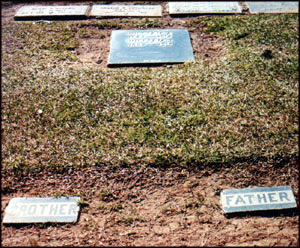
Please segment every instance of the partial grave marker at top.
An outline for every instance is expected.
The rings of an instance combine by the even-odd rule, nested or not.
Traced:
[[[287,2],[266,2],[268,1],[262,2],[256,2],[248,1],[250,2],[246,2],[248,6],[250,13],[298,13],[298,8],[299,4],[298,1],[291,2],[293,1]]]
[[[238,2],[169,2],[168,4],[169,8],[169,12],[171,15],[184,14],[226,14],[241,13],[242,11],[241,7],[239,6]]]
[[[119,17],[140,16],[153,17],[157,17],[162,16],[162,7],[159,5],[93,5],[90,14],[90,16],[101,17],[109,17],[107,16],[114,17],[112,16]]]
[[[190,39],[188,31],[185,29],[162,29],[158,30],[114,30],[111,35],[109,59],[108,60],[108,65],[135,64],[151,64],[174,63],[178,63],[190,61],[194,61],[194,57]]]
[[[226,213],[249,212],[250,211],[275,210],[279,210],[295,208],[297,207],[293,192],[290,186],[279,186],[277,187],[262,187],[239,189],[228,189],[221,192],[221,203],[223,207],[223,211]]]
[[[25,197],[11,199],[9,203],[4,212],[3,224],[15,224],[38,223],[45,223],[49,222],[58,223],[75,223],[78,218],[80,208],[78,204],[80,200],[80,197],[57,197],[59,198],[49,197],[43,198],[33,197],[29,198]]]
[[[66,18],[75,17],[75,18],[82,17],[87,17],[87,13],[88,11],[89,5],[83,5],[61,6],[37,6],[33,5],[31,6],[24,6],[19,9],[15,15],[15,19],[37,18],[56,17],[68,17]]]

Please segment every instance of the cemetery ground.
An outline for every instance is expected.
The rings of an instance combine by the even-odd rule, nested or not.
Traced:
[[[81,196],[81,214],[77,224],[37,224],[10,226],[1,225],[3,246],[121,246],[135,245],[160,246],[176,245],[199,246],[298,246],[298,214],[275,213],[226,217],[222,212],[220,194],[222,189],[290,185],[299,204],[298,181],[298,37],[298,14],[230,15],[207,15],[171,17],[165,11],[162,18],[120,18],[92,19],[79,21],[15,22],[12,17],[22,3],[2,2],[2,118],[1,217],[9,200],[14,197]],[[127,29],[189,29],[196,62],[172,65],[107,67],[111,31]],[[165,8],[167,2],[155,2]]]

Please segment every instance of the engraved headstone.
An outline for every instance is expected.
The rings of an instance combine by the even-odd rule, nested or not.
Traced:
[[[162,16],[162,7],[159,5],[93,5],[91,11],[90,16],[100,17],[113,16],[122,16],[120,17],[129,16],[149,16],[151,17]]]
[[[298,13],[298,7],[299,3],[298,1],[294,1],[286,2],[288,1],[276,2],[267,2],[269,1],[261,2],[256,2],[248,1],[250,2],[246,2],[249,8],[250,13]]]
[[[190,61],[194,61],[193,51],[188,31],[184,29],[162,29],[160,30],[118,30],[112,31],[112,34],[110,44],[110,52],[108,62],[109,65],[120,64],[129,64],[170,63],[177,63]]]
[[[15,198],[11,199],[8,205],[5,210],[3,224],[32,223],[44,223],[48,222],[61,223],[74,223],[78,220],[79,208],[78,202],[80,201],[80,197],[68,197],[50,198],[52,197],[44,198],[26,198]]]
[[[276,187],[263,187],[240,189],[231,189],[225,190],[221,192],[221,202],[223,209],[225,213],[244,212],[250,211],[273,210],[296,208],[297,206],[292,190],[290,186],[280,186]]]
[[[40,17],[72,17],[70,16],[77,17],[85,17],[87,14],[87,10],[88,12],[89,5],[83,5],[61,6],[36,6],[32,5],[34,6],[24,6],[19,9],[15,15],[15,19],[35,18]]]
[[[171,15],[180,14],[210,14],[215,13],[224,14],[237,13],[241,13],[242,11],[241,7],[239,6],[238,2],[169,2],[169,12]]]

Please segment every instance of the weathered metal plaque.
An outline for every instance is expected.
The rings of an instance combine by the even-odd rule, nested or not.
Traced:
[[[42,17],[46,17],[65,16],[86,16],[88,9],[89,5],[82,5],[62,6],[37,6],[31,5],[33,6],[24,6],[19,9],[15,15],[15,18],[23,18]]]
[[[150,16],[154,17],[158,16],[162,16],[162,7],[159,5],[93,5],[91,11],[90,16],[102,17],[111,16],[117,16],[115,17],[122,16],[120,17],[129,16]]]
[[[293,1],[287,2],[289,1],[275,2],[267,2],[269,1],[261,2],[256,2],[248,1],[250,2],[246,2],[249,8],[250,13],[298,13],[298,5],[299,5],[298,1]]]
[[[263,187],[240,189],[232,189],[224,190],[221,194],[221,203],[223,207],[224,213],[245,212],[250,211],[273,210],[283,209],[296,208],[297,206],[294,196],[293,192],[290,186],[281,186],[277,187]]]
[[[110,44],[110,52],[108,62],[109,65],[118,64],[133,64],[166,63],[177,63],[189,61],[194,61],[193,51],[188,31],[184,29],[162,29],[160,30],[120,30],[112,31],[112,34]]]
[[[3,221],[4,224],[41,223],[51,222],[60,223],[74,223],[78,220],[79,208],[78,202],[80,201],[80,197],[60,197],[58,198],[15,198],[11,199],[8,205],[5,210],[5,213]]]
[[[169,9],[169,13],[172,14],[202,14],[209,13],[207,14],[216,13],[228,14],[233,13],[241,13],[242,11],[241,7],[239,6],[238,2],[211,2],[207,1],[209,2],[170,2],[168,3]]]

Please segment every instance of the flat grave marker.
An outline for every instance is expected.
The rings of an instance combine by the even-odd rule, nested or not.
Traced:
[[[298,1],[294,1],[286,2],[285,1],[279,2],[267,2],[269,1],[261,2],[256,2],[248,1],[250,2],[246,2],[248,6],[250,13],[298,13],[298,5],[299,5]]]
[[[142,16],[153,17],[162,16],[162,7],[159,5],[93,5],[91,11],[90,16],[100,17],[104,17],[108,16],[110,17],[114,16],[117,17]]]
[[[178,14],[223,14],[240,13],[243,11],[242,10],[238,3],[239,2],[169,2],[168,4],[169,8],[169,12],[171,15]]]
[[[161,29],[159,30],[114,30],[111,35],[109,59],[108,60],[108,65],[135,64],[148,64],[155,63],[159,64],[164,63],[178,63],[190,61],[194,61],[194,57],[188,30],[184,29]]]
[[[61,6],[38,6],[32,5],[30,6],[24,6],[19,9],[15,15],[15,19],[37,18],[44,17],[86,17],[89,6],[90,5],[83,5]]]
[[[290,186],[279,186],[277,187],[263,187],[240,189],[231,189],[225,190],[221,192],[221,203],[223,207],[223,211],[226,213],[245,212],[251,211],[272,210],[288,209],[292,208],[296,208],[297,206],[293,192]]]
[[[56,198],[52,197],[42,198],[32,198],[22,197],[20,198],[15,198],[11,199],[8,205],[5,210],[3,224],[14,224],[37,223],[45,223],[49,222],[60,223],[74,223],[77,221],[80,207],[79,208],[78,202],[80,201],[80,197],[62,197]]]

